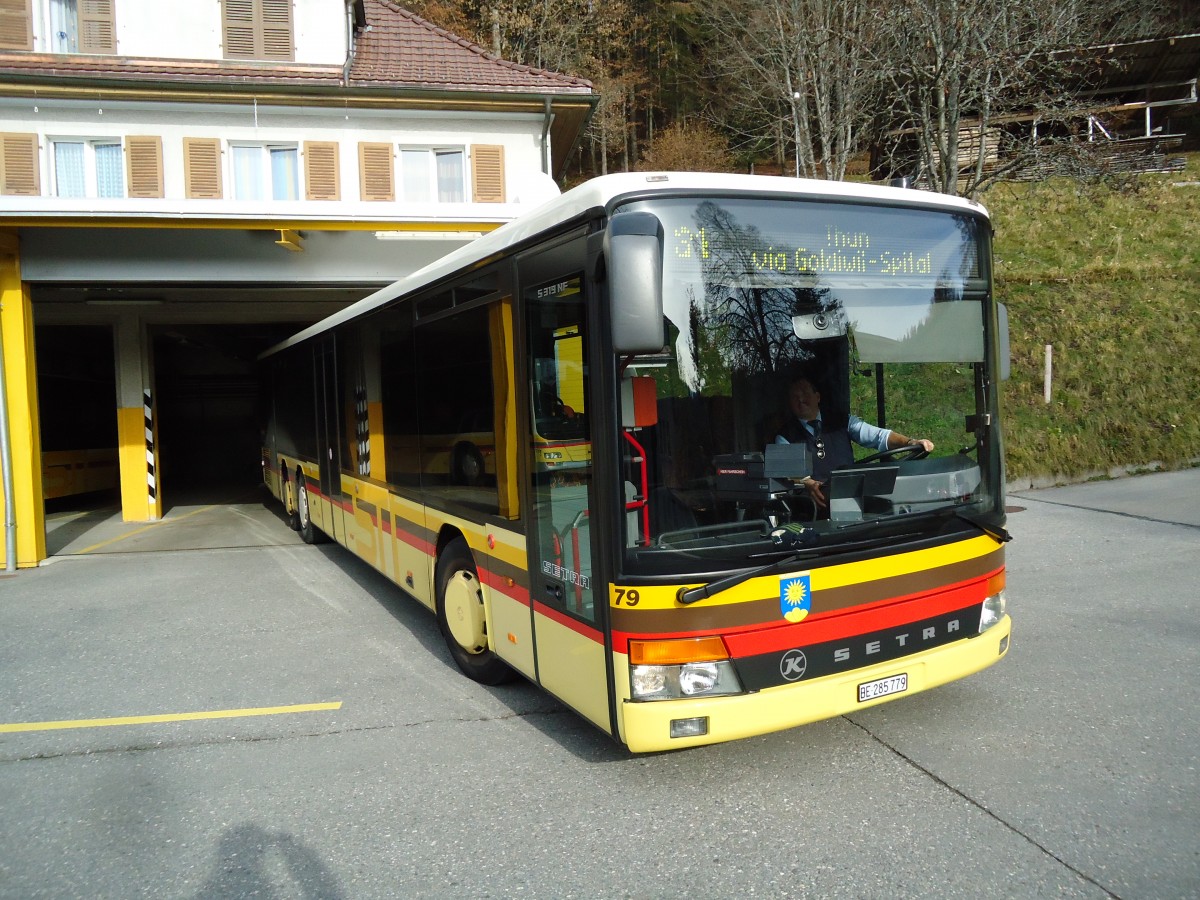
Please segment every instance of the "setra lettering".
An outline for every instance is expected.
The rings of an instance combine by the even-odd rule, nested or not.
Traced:
[[[858,650],[853,646],[846,646],[833,649],[833,662],[838,663],[851,662],[856,655],[867,656],[879,655],[882,651],[885,640],[894,641],[897,648],[917,648],[916,644],[910,645],[910,639],[914,637],[913,632],[902,632],[890,636],[890,638],[872,639],[858,645]],[[926,643],[939,640],[961,631],[961,620],[954,618],[938,624],[925,627],[919,633],[919,642]]]

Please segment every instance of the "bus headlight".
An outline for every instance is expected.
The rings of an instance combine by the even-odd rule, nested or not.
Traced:
[[[978,632],[982,633],[999,623],[1006,613],[1006,579],[1004,570],[1001,570],[988,578],[987,583],[986,596],[982,608]]]
[[[630,642],[630,678],[631,698],[638,701],[677,699],[742,693],[742,688],[721,637],[696,639]]]
[[[716,663],[695,663],[681,666],[679,676],[680,690],[687,695],[693,695],[713,692],[719,683],[721,673]]]
[[[998,593],[987,597],[983,603],[979,628],[980,634],[999,623],[1006,613],[1006,595],[1003,590]]]
[[[730,661],[692,663],[678,666],[630,666],[631,698],[640,701],[677,699],[734,694],[743,692],[740,683]]]
[[[648,699],[661,695],[665,696],[668,675],[666,666],[633,666],[631,670],[631,694],[634,699]]]

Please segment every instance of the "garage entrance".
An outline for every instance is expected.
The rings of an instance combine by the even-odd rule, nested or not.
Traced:
[[[41,433],[43,489],[47,510],[68,508],[82,496],[89,505],[118,503],[117,424],[115,412],[116,380],[113,327],[106,325],[47,325],[36,329],[37,379]]]
[[[291,243],[275,239],[285,233],[273,223],[237,220],[193,226],[63,222],[24,228],[10,241],[5,298],[5,371],[17,374],[16,441],[19,480],[11,503],[17,519],[4,538],[16,537],[15,560],[24,567],[59,552],[79,552],[123,534],[188,513],[189,525],[207,516],[191,510],[226,503],[257,503],[261,469],[256,358],[261,351],[436,259],[469,240],[465,232],[415,229],[413,239],[381,240],[375,224],[339,221],[326,228],[290,229]],[[99,520],[113,534],[92,535]],[[145,533],[163,534],[184,529],[149,529]],[[119,538],[126,549],[138,542]],[[384,236],[396,229],[386,222]]]
[[[157,404],[161,475],[165,504],[201,502],[236,502],[255,490],[261,482],[261,437],[259,428],[257,354],[298,330],[294,323],[254,325],[162,325],[151,329]]]

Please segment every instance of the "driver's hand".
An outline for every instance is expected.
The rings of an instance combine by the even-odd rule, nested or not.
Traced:
[[[915,443],[922,446],[927,453],[931,453],[934,449],[934,443],[928,439],[916,439]]]
[[[803,480],[802,482],[812,500],[820,511],[828,508],[828,501],[823,492],[823,487],[822,483],[810,477]]]

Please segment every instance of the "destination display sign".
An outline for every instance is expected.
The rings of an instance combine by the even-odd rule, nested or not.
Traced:
[[[930,247],[898,247],[893,235],[889,241],[878,236],[873,240],[870,231],[847,232],[833,226],[827,227],[824,234],[785,237],[762,244],[761,240],[751,243],[735,233],[717,232],[715,236],[709,228],[681,225],[675,229],[671,251],[677,259],[711,260],[715,252],[744,260],[750,272],[768,272],[784,275],[791,273],[821,275],[844,274],[868,274],[890,276],[932,275],[934,271],[934,253]],[[714,252],[714,240],[718,246]]]
[[[794,284],[823,284],[856,280],[873,283],[898,282],[953,287],[981,277],[979,222],[965,215],[906,207],[873,207],[865,218],[860,204],[770,199],[670,199],[635,205],[657,215],[664,227],[664,273],[667,277],[707,283]]]

